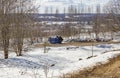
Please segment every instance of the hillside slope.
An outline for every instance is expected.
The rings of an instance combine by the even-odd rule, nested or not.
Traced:
[[[99,65],[92,68],[86,69],[82,71],[76,72],[77,73],[67,75],[67,77],[64,76],[63,78],[120,78],[120,56],[117,57],[112,59],[110,59],[110,62],[106,64],[102,65]]]

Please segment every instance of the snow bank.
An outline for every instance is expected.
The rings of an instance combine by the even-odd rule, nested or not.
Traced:
[[[12,53],[10,54],[10,58],[8,59],[0,59],[0,78],[46,78],[44,77],[48,76],[48,78],[54,78],[60,75],[67,73],[69,73],[76,70],[81,70],[87,67],[90,67],[95,65],[100,62],[103,63],[109,62],[108,61],[108,59],[115,57],[115,56],[120,54],[120,51],[118,51],[112,52],[112,50],[120,49],[120,44],[101,44],[103,45],[91,46],[74,46],[56,47],[46,47],[49,48],[48,53],[42,53],[45,51],[43,51],[44,49],[43,48],[39,48],[33,49],[33,50],[26,53],[22,56],[18,57],[14,56],[16,54]],[[97,56],[88,59],[93,53],[93,56]],[[0,55],[1,57],[2,55],[0,53]],[[4,52],[0,52],[1,53],[3,53]],[[93,52],[92,50],[93,47]]]

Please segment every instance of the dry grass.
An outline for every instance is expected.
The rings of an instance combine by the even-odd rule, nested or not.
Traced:
[[[69,45],[74,46],[88,46],[102,44],[119,44],[120,42],[69,42],[71,43],[67,43],[57,44],[51,44],[47,43],[47,46],[54,47],[69,46],[71,46]],[[45,45],[43,44],[39,44],[35,45],[35,47],[43,47]]]
[[[106,64],[102,65],[101,64],[92,68],[84,69],[84,70],[73,73],[72,74],[64,75],[61,77],[59,78],[120,78],[120,56],[116,57],[112,59],[110,59],[110,62]]]

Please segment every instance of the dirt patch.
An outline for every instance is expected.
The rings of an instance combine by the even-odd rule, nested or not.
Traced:
[[[59,78],[120,78],[120,55],[112,59],[110,59],[110,62],[106,64],[103,65],[102,63],[102,65],[99,63],[100,64],[92,68],[85,69],[81,71],[78,71],[74,73],[66,75],[64,75],[61,77]]]
[[[120,42],[70,42],[72,43],[68,43],[56,44],[51,44],[47,43],[46,46],[52,47],[56,47],[67,46],[89,46],[103,44],[119,44]],[[43,44],[39,44],[35,45],[35,47],[43,47],[45,45]]]

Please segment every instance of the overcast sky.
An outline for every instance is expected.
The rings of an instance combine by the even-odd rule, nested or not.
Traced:
[[[89,7],[93,8],[93,13],[95,10],[95,6],[99,4],[102,6],[103,6],[110,0],[36,0],[36,4],[34,5],[41,5],[40,9],[39,10],[40,13],[44,13],[46,8],[47,8],[49,13],[50,13],[51,7],[52,9],[53,14],[57,8],[58,9],[61,10],[58,12],[62,13],[64,9],[65,8],[66,8],[71,5],[73,5],[77,7],[83,7],[81,8],[85,7]],[[82,6],[81,4],[82,2]]]

